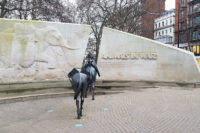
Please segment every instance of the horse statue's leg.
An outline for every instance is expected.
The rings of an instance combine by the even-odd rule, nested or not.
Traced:
[[[88,84],[86,90],[85,94],[85,98],[87,98],[87,95],[89,86]]]
[[[76,99],[77,112],[77,118],[80,119],[80,114],[79,103],[78,96]]]
[[[94,81],[91,85],[92,93],[92,100],[95,100],[94,95],[95,97],[95,91],[94,93],[95,89],[95,83]]]
[[[90,83],[89,88],[90,88],[90,92],[92,92],[92,83]]]
[[[84,100],[84,95],[85,95],[83,91],[81,93],[81,103],[80,112],[80,116],[82,116],[82,112]]]

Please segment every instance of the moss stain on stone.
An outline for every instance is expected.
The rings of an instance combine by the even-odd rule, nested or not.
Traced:
[[[12,47],[12,43],[15,37],[15,24],[20,23],[21,25],[22,23],[24,27],[23,31],[21,31],[19,32],[26,33],[27,31],[27,35],[29,31],[25,28],[30,28],[27,26],[32,25],[33,25],[33,27],[39,28],[43,28],[47,26],[48,24],[48,22],[36,21],[28,20],[14,20],[4,19],[0,19],[0,56],[5,55],[9,55],[11,52]],[[23,38],[19,40],[19,42],[21,46],[21,52],[24,53],[25,53],[26,49],[27,49],[27,45],[28,41],[26,36],[23,37]],[[15,45],[14,43],[13,45]]]
[[[11,49],[14,36],[13,33],[0,33],[0,55],[7,55],[11,53]]]

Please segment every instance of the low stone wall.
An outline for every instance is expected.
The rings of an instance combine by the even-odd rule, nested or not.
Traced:
[[[193,54],[193,53],[165,44],[160,43],[156,41],[130,34],[107,28],[104,28],[100,49],[98,61],[98,65],[101,73],[100,79],[107,80],[120,80],[143,81],[168,82],[185,82],[189,83],[194,82],[200,82],[200,72],[198,64]]]
[[[0,83],[25,82],[45,81],[58,80],[66,80],[67,73],[74,67],[79,68],[81,67],[83,59],[87,45],[88,38],[90,33],[90,26],[85,25],[62,23],[49,22],[35,21],[11,20],[7,19],[0,19]]]

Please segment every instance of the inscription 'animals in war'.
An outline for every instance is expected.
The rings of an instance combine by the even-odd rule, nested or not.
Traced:
[[[148,52],[150,53],[146,52],[133,52],[135,53],[131,53],[116,55],[117,56],[112,55],[112,56],[107,55],[103,55],[103,57],[101,58],[108,60],[116,59],[121,60],[134,60],[138,59],[153,60],[157,60],[157,53],[153,52]]]

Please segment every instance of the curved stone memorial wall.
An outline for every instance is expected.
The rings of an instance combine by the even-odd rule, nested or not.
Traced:
[[[199,67],[193,53],[165,44],[145,38],[115,30],[107,28],[104,28],[100,49],[98,61],[98,65],[101,73],[100,79],[105,80],[113,80],[148,81],[173,82],[200,82],[200,72]]]
[[[66,79],[67,73],[74,67],[81,67],[82,62],[85,52],[90,31],[90,26],[86,25],[71,24],[65,23],[44,22],[40,21],[28,21],[16,20],[0,19],[0,83],[32,81],[55,80],[61,80]]]

